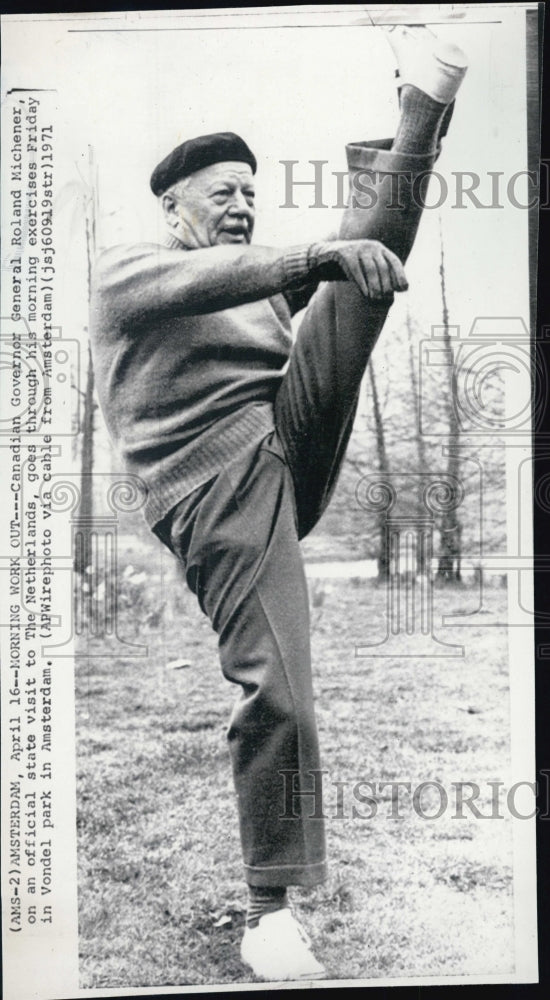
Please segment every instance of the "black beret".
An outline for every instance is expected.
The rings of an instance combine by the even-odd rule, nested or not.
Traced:
[[[186,141],[174,149],[154,170],[150,182],[151,189],[156,196],[161,195],[173,184],[194,172],[217,162],[236,161],[248,163],[255,174],[257,166],[256,158],[242,138],[231,132],[221,132],[197,137]]]

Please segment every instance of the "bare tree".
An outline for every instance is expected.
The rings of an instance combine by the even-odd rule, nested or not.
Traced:
[[[423,483],[425,483],[429,467],[426,451],[426,443],[422,432],[420,419],[418,379],[415,364],[412,320],[407,310],[406,326],[409,352],[409,370],[412,398],[415,417],[415,440],[417,455],[418,487],[416,504],[418,523],[423,523],[426,517],[426,511],[423,496]],[[426,567],[425,551],[423,545],[418,545],[416,551],[416,570],[418,574],[424,574],[429,567]]]
[[[88,340],[86,382],[84,392],[76,386],[83,399],[83,410],[80,455],[80,498],[75,535],[74,568],[80,574],[84,573],[92,560],[91,544],[93,509],[94,423],[94,417],[97,406],[94,397],[94,373],[90,345]],[[59,207],[69,200],[73,207],[73,229],[84,222],[87,266],[87,278],[88,304],[91,297],[91,282],[93,262],[95,258],[97,242],[96,229],[98,214],[98,195],[97,170],[94,157],[93,148],[88,146],[88,180],[70,181],[61,191],[59,198]]]
[[[385,483],[390,484],[390,468],[386,445],[384,428],[382,420],[379,397],[372,358],[372,355],[368,364],[368,370],[372,395],[376,447],[379,471]],[[387,544],[387,532],[386,513],[382,510],[378,515],[378,555],[377,559],[378,569],[378,579],[387,580],[389,576],[389,567],[390,555]]]
[[[447,409],[448,425],[448,445],[447,476],[454,494],[441,516],[440,527],[440,549],[438,563],[437,578],[445,582],[461,581],[462,526],[457,513],[458,499],[453,484],[458,488],[460,469],[459,444],[460,428],[455,405],[456,395],[456,368],[449,326],[449,314],[446,289],[444,243],[440,216],[439,222],[440,232],[440,281],[442,304],[443,347],[445,358],[445,368],[448,373]]]

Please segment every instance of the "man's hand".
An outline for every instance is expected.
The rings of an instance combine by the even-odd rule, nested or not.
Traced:
[[[313,273],[321,280],[339,280],[346,279],[354,282],[366,298],[378,300],[392,295],[397,291],[403,291],[409,288],[402,263],[396,255],[380,242],[366,239],[362,240],[338,240],[313,244],[308,255],[308,260]]]

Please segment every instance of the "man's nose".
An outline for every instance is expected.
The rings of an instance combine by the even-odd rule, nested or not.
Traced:
[[[248,203],[241,191],[236,191],[233,195],[229,209],[232,215],[242,216],[244,215],[249,216],[253,215],[253,209]]]

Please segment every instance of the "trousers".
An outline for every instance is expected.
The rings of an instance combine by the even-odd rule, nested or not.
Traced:
[[[231,459],[215,478],[181,501],[154,530],[184,564],[187,581],[216,632],[223,675],[241,688],[227,729],[237,800],[245,876],[252,885],[314,885],[327,875],[324,824],[314,812],[311,791],[321,769],[311,671],[308,589],[299,542],[316,525],[333,492],[352,429],[364,370],[393,300],[367,301],[351,282],[329,282],[318,287],[301,322],[287,367],[274,400],[274,430],[260,442]],[[416,192],[438,156],[394,153],[391,140],[347,145],[350,197],[341,222],[339,238],[380,240],[405,262],[414,241],[423,206]]]

